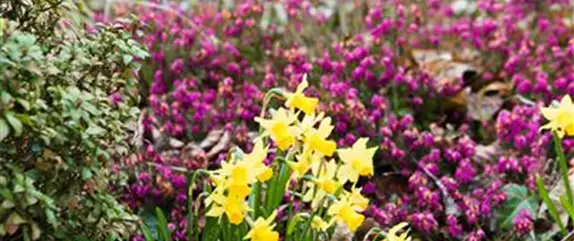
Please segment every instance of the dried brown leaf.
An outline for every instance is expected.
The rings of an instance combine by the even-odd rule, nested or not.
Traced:
[[[477,93],[470,93],[470,89],[466,88],[467,94],[467,109],[469,116],[475,120],[481,121],[490,120],[495,113],[499,111],[503,104],[506,97],[511,93],[512,89],[512,85],[508,83],[502,82],[494,82],[484,87]]]
[[[411,54],[414,60],[416,61],[417,65],[421,66],[422,64],[434,61],[441,60],[445,60],[449,61],[453,60],[453,55],[450,53],[445,51],[431,50],[420,49],[416,49],[411,51]]]
[[[225,131],[215,146],[208,151],[210,152],[207,152],[207,158],[210,159],[214,157],[218,154],[222,152],[223,152],[229,148],[231,141],[231,134],[227,131]]]
[[[331,239],[331,241],[352,241],[354,236],[353,232],[349,229],[347,225],[341,222],[338,222],[335,228],[335,230]]]
[[[473,157],[473,160],[480,163],[486,161],[491,161],[499,156],[501,151],[500,145],[498,141],[495,142],[489,145],[480,145],[482,144],[477,145],[475,149],[475,153]]]
[[[220,139],[224,133],[224,130],[222,129],[216,129],[209,132],[206,137],[199,145],[200,148],[205,149],[211,147],[220,141]]]

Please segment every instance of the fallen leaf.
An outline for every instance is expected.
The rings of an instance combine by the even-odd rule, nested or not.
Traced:
[[[184,146],[184,143],[183,142],[179,140],[174,138],[170,138],[169,143],[172,148],[180,148]]]
[[[417,65],[421,65],[424,63],[431,62],[429,61],[445,60],[449,61],[453,60],[453,56],[451,53],[444,51],[433,50],[421,49],[416,49],[411,51],[411,54]]]
[[[228,149],[230,145],[231,141],[231,134],[227,131],[225,131],[215,146],[214,145],[208,153],[207,151],[207,158],[210,159],[214,157],[220,153]]]
[[[503,104],[506,97],[511,94],[512,89],[512,85],[510,83],[500,82],[494,82],[484,87],[477,93],[470,93],[470,88],[464,89],[467,93],[467,111],[469,116],[475,120],[481,121],[490,120],[495,113],[499,111]]]
[[[222,129],[216,129],[209,132],[206,137],[199,145],[200,148],[205,149],[210,147],[214,145],[219,142],[223,135],[225,131]]]
[[[352,241],[354,236],[353,232],[351,231],[345,223],[341,222],[337,222],[331,241]]]
[[[500,143],[498,141],[494,142],[489,145],[482,145],[480,144],[475,147],[475,153],[473,157],[472,158],[475,162],[480,163],[484,161],[491,161],[498,157],[499,156],[501,151],[500,147]]]

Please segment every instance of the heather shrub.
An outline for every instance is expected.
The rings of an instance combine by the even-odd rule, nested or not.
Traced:
[[[110,167],[110,159],[129,153],[130,147],[128,138],[135,130],[139,110],[136,74],[141,65],[134,60],[146,58],[147,54],[143,47],[132,39],[132,32],[120,25],[100,26],[88,29],[76,26],[61,18],[70,13],[71,2],[39,0],[29,1],[3,1],[0,5],[0,226],[0,240],[111,240],[128,237],[136,219],[127,208],[117,201],[111,185],[120,186],[122,181]]]

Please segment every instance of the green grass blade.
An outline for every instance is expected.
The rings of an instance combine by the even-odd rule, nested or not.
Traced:
[[[540,176],[538,176],[536,180],[536,181],[541,198],[542,197],[543,201],[546,205],[550,214],[556,222],[558,225],[562,233],[566,236],[567,232],[564,225],[560,219],[560,218],[555,206],[551,200],[542,180]]]
[[[158,207],[156,207],[156,214],[158,222],[158,232],[161,240],[164,241],[171,241],[171,233],[168,227],[167,219],[165,215],[162,210]]]
[[[574,207],[570,204],[565,196],[560,196],[560,202],[565,210],[566,210],[569,215],[571,220],[574,220]]]
[[[153,236],[148,226],[144,223],[140,223],[140,228],[144,237],[146,241],[156,241],[153,238]]]

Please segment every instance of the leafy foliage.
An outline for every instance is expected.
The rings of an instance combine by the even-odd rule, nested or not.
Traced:
[[[135,226],[132,222],[136,219],[126,208],[118,203],[109,189],[112,172],[109,167],[111,158],[126,154],[130,147],[127,137],[134,130],[139,110],[135,106],[138,101],[135,73],[140,67],[133,59],[146,58],[147,53],[140,45],[131,39],[132,34],[122,26],[99,26],[95,29],[81,30],[58,20],[62,14],[61,1],[10,1],[2,6],[2,17],[0,23],[0,237],[30,240],[71,238],[75,240],[126,237]]]

